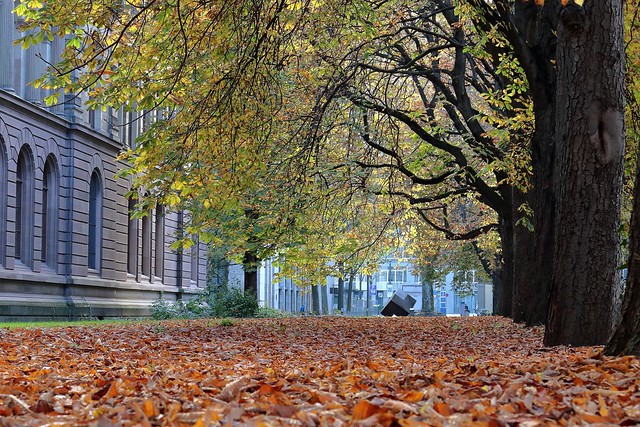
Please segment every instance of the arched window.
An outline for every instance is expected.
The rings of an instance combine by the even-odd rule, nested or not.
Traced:
[[[142,219],[142,275],[143,275],[149,278],[151,277],[151,222],[150,213],[147,213]]]
[[[0,135],[0,265],[5,265],[6,237],[6,224],[7,188],[7,160],[4,140]]]
[[[162,281],[164,281],[164,246],[165,242],[164,235],[164,209],[162,205],[157,205],[155,212],[155,270],[154,275]]]
[[[20,150],[18,158],[16,174],[16,180],[15,231],[15,258],[28,267],[32,267],[33,255],[33,242],[34,188],[34,174],[33,159],[28,148],[24,147]]]
[[[191,248],[191,265],[190,280],[197,285],[198,281],[198,276],[199,246],[198,235],[192,235],[193,245]]]
[[[88,247],[88,267],[99,272],[101,268],[102,217],[103,191],[101,180],[97,170],[91,174],[89,197],[89,224]]]
[[[136,203],[133,197],[129,197],[128,202],[128,213],[127,240],[128,244],[127,255],[127,270],[129,274],[136,275],[138,266],[138,221],[133,215]]]
[[[43,178],[42,197],[42,228],[41,251],[41,259],[42,263],[50,268],[55,270],[57,265],[58,233],[58,214],[59,208],[58,204],[59,196],[59,189],[57,169],[55,161],[53,157],[49,156],[45,163]]]

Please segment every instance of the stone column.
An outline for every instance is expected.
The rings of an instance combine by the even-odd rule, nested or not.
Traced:
[[[47,49],[49,41],[43,41],[43,42],[30,46],[24,53],[23,75],[25,76],[24,98],[25,100],[39,105],[43,105],[43,98],[44,91],[35,87],[31,84],[34,80],[40,77],[44,74],[46,68],[46,64],[45,60],[48,58]]]
[[[10,92],[14,92],[14,52],[13,43],[15,27],[14,22],[14,17],[12,13],[13,6],[13,0],[0,0],[0,89],[5,90]]]
[[[50,55],[49,63],[55,65],[61,60],[61,56],[64,49],[65,45],[64,39],[59,36],[60,35],[55,35],[54,39],[51,44]],[[56,114],[63,117],[65,113],[64,98],[63,96],[58,99],[58,103],[51,107],[51,111]]]

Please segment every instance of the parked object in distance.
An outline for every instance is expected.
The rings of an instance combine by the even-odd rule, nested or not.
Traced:
[[[408,316],[416,302],[416,299],[402,290],[397,290],[387,304],[384,307],[381,311],[382,316]]]

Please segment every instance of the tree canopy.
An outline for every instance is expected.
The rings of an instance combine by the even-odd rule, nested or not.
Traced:
[[[620,192],[623,141],[622,126],[622,10],[611,0],[596,3],[461,0],[418,3],[401,0],[222,2],[204,1],[84,2],[23,0],[16,10],[26,19],[24,46],[61,36],[67,43],[62,56],[36,84],[66,93],[66,97],[88,93],[90,106],[137,110],[149,116],[149,128],[121,157],[128,162],[142,209],[157,203],[188,212],[187,234],[200,233],[213,242],[224,242],[246,266],[277,253],[292,261],[288,274],[313,282],[333,266],[366,269],[384,249],[407,218],[416,218],[449,240],[473,240],[470,246],[494,279],[496,312],[528,323],[547,322],[547,344],[602,343],[615,320]],[[55,92],[47,100],[50,104],[63,97]],[[597,261],[589,258],[588,251],[598,251]],[[598,322],[605,310],[607,322]]]

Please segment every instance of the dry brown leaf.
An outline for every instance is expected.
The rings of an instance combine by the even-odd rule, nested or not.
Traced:
[[[224,388],[221,393],[217,395],[217,398],[221,400],[226,402],[230,402],[238,399],[243,387],[244,387],[249,383],[250,379],[245,376],[243,376],[227,384]]]
[[[435,411],[444,416],[449,416],[453,413],[451,409],[446,403],[442,402],[438,402],[434,404],[434,407]]]
[[[381,407],[372,404],[365,400],[361,400],[354,406],[352,414],[352,419],[357,420],[363,420],[381,411]]]
[[[211,327],[206,320],[172,321],[100,327],[41,328],[4,330],[0,349],[0,414],[3,425],[19,426],[72,425],[98,427],[133,425],[158,427],[220,425],[382,426],[465,425],[493,427],[512,425],[531,427],[539,425],[635,425],[640,418],[640,360],[635,357],[606,357],[598,347],[572,348],[543,348],[541,328],[524,328],[504,318],[486,317],[459,319],[414,317],[390,319],[382,318],[307,317],[303,318],[242,320],[227,328]]]

